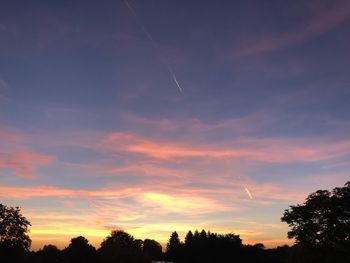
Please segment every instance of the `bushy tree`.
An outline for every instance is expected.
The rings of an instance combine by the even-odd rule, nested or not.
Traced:
[[[30,255],[29,260],[30,258],[29,262],[38,263],[61,263],[62,261],[61,252],[55,245],[49,244],[48,245],[44,245],[42,249],[38,250],[35,254]]]
[[[135,238],[127,233],[121,230],[112,231],[110,235],[102,242],[99,251],[101,258],[102,262],[109,263],[109,262],[132,263],[137,263],[148,262],[147,258],[146,258],[142,252],[142,241],[133,239]]]
[[[295,253],[300,253],[304,255],[309,254],[313,257],[309,260],[325,260],[330,256],[329,263],[335,260],[334,255],[341,255],[338,263],[346,257],[350,260],[350,196],[350,181],[343,187],[335,188],[331,191],[325,190],[319,190],[309,195],[304,203],[300,205],[292,206],[284,211],[284,216],[280,219],[292,228],[288,233],[288,238],[295,238],[299,250]]]
[[[31,240],[28,235],[30,223],[21,213],[20,207],[10,207],[0,204],[0,244],[6,244],[15,247],[23,249],[24,251],[28,251],[31,244]]]
[[[290,209],[285,210],[284,214],[281,220],[287,223],[292,228],[288,233],[288,238],[295,238],[298,244],[309,246],[329,246],[334,247],[345,244],[350,242],[350,181],[342,188],[335,188],[332,192],[325,190],[319,190],[313,193],[308,196],[305,203],[301,205],[290,206]]]
[[[154,261],[159,261],[161,260],[163,255],[162,251],[162,247],[157,241],[149,239],[145,239],[143,242],[143,253],[150,259]]]
[[[89,242],[85,237],[81,236],[74,238],[72,238],[70,243],[67,248],[65,248],[64,252],[64,256],[65,260],[67,263],[80,262],[84,262],[86,263],[91,262],[95,262],[97,261],[97,257],[96,250],[93,246],[89,244]]]
[[[2,260],[2,262],[12,262],[15,260],[20,261],[24,254],[28,252],[31,244],[31,240],[28,235],[30,223],[21,213],[20,207],[9,207],[0,203],[0,257]]]

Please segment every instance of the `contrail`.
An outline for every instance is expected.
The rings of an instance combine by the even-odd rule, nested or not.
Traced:
[[[141,29],[145,35],[151,42],[153,45],[155,49],[159,50],[159,45],[154,39],[150,33],[140,20],[135,10],[132,6],[128,0],[123,0],[123,1],[126,6],[130,11],[134,17],[138,22]],[[161,54],[162,62],[164,63],[168,70],[172,78],[178,89],[182,94],[183,92],[183,90],[177,79],[176,75],[174,71],[170,65],[170,62],[169,64]]]
[[[175,74],[172,70],[170,70],[173,77],[173,79],[178,88],[181,93],[183,92],[183,90],[178,81]]]
[[[253,197],[249,190],[246,186],[243,186],[246,192],[251,200],[253,199]]]
[[[123,0],[123,1],[127,7],[136,18],[137,16],[137,15],[134,9],[127,0]]]

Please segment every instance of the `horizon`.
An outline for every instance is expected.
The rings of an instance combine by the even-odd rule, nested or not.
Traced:
[[[112,229],[122,229],[139,239],[152,238],[165,245],[171,233],[176,230],[182,239],[188,230],[203,229],[219,233],[239,234],[244,244],[262,243],[268,248],[294,244],[287,236],[288,225],[280,220],[285,209],[304,202],[309,194],[320,189],[332,189],[349,181],[350,153],[350,51],[349,46],[350,4],[347,0],[331,1],[243,1],[156,1],[124,0],[47,2],[38,0],[26,2],[4,1],[0,13],[0,198],[2,204],[20,207],[24,216],[31,222],[32,249],[38,250],[45,244],[53,244],[63,249],[72,238],[82,234],[97,248]]]

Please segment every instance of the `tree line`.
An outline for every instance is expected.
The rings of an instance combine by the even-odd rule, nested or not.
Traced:
[[[0,204],[0,262],[5,263],[9,262],[28,263],[73,263],[77,262],[94,263],[148,263],[154,261],[168,261],[178,263],[234,262],[291,263],[322,262],[326,263],[335,262],[350,262],[350,181],[343,187],[336,187],[332,191],[324,190],[319,190],[309,195],[304,203],[289,207],[284,211],[281,221],[287,223],[291,229],[287,234],[289,238],[294,238],[296,243],[292,246],[283,246],[267,250],[264,245],[260,243],[253,245],[244,245],[240,236],[232,233],[222,234],[213,233],[209,231],[188,231],[183,242],[176,231],[172,233],[166,246],[165,252],[162,251],[162,246],[156,241],[151,239],[139,240],[122,230],[112,231],[110,235],[104,239],[98,249],[91,245],[85,237],[81,236],[72,238],[68,246],[61,250],[50,244],[37,251],[30,251],[31,241],[28,234],[30,223],[21,213],[20,208],[16,207],[10,207]]]

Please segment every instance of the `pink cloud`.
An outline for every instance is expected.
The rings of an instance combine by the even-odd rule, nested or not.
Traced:
[[[22,134],[16,130],[12,128],[8,128],[2,127],[0,129],[0,141],[2,146],[6,145],[5,144],[5,142],[10,143],[18,143],[22,141],[24,139]]]
[[[149,139],[130,133],[116,132],[118,133],[112,133],[106,136],[106,140],[105,147],[112,151],[124,151],[130,153],[142,155],[152,158],[163,160],[172,160],[174,161],[195,158],[232,159],[246,159],[256,161],[276,163],[301,162],[313,162],[343,157],[350,155],[350,141],[342,141],[326,143],[320,140],[289,139],[251,138],[244,138],[231,140],[217,144],[197,142],[162,140]]]
[[[16,176],[24,178],[31,179],[36,178],[35,172],[38,167],[46,165],[50,163],[53,158],[50,156],[43,155],[32,152],[26,151],[21,151],[17,152],[12,152],[8,153],[0,152],[0,168],[4,168],[13,170]]]

